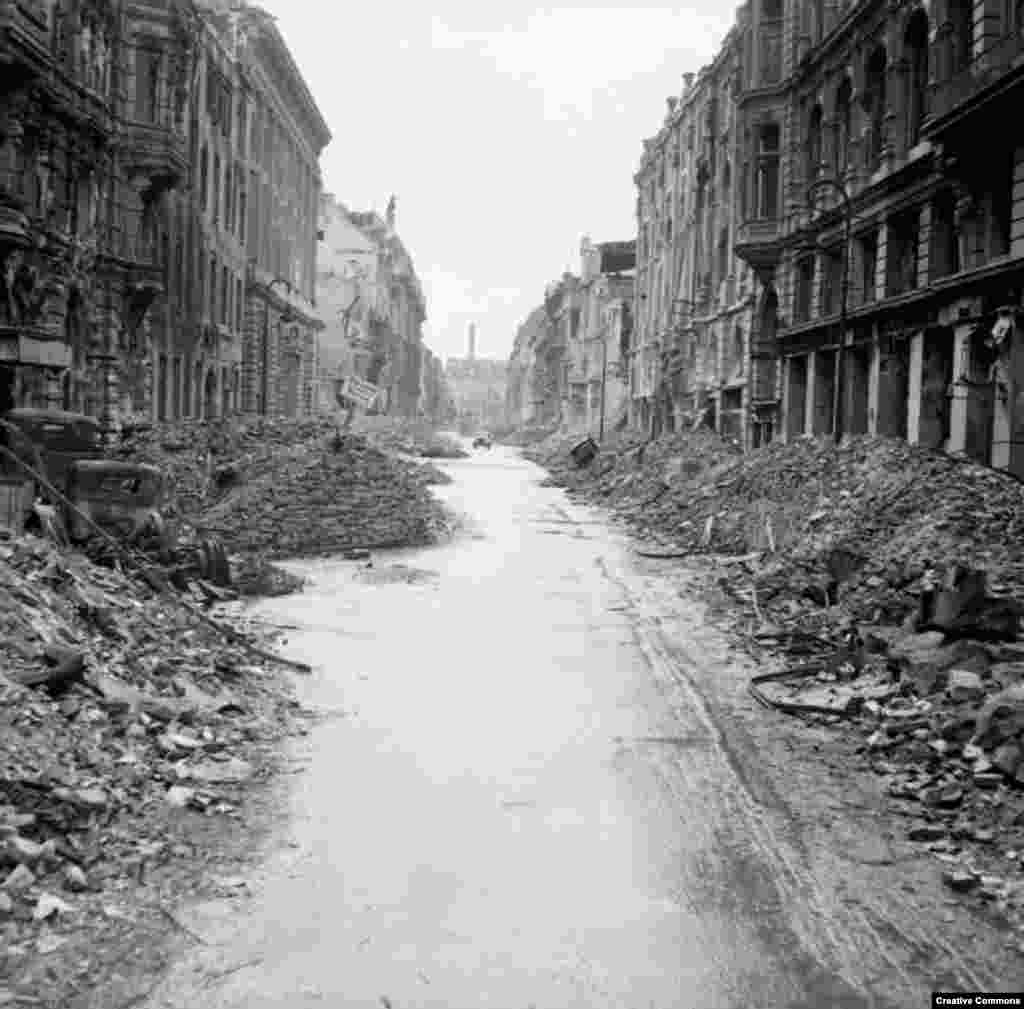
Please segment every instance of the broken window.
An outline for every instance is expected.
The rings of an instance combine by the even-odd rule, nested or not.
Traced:
[[[811,314],[814,273],[814,258],[810,256],[805,256],[798,260],[796,266],[794,315],[797,322],[810,322]]]
[[[718,280],[721,281],[725,279],[729,272],[729,260],[728,237],[727,229],[723,228],[720,234],[718,242],[717,255]]]
[[[884,143],[884,119],[886,111],[886,94],[887,60],[884,47],[879,45],[872,51],[867,64],[865,96],[865,106],[868,114],[869,132],[866,153],[866,164],[871,171],[878,167]]]
[[[755,213],[757,217],[764,219],[774,219],[778,217],[779,209],[779,177],[780,131],[778,124],[765,124],[760,127],[758,138],[758,155],[756,183],[756,202]]]
[[[930,261],[932,276],[938,278],[956,274],[961,268],[959,257],[959,243],[955,222],[956,197],[951,190],[946,190],[938,195],[932,205],[931,224],[932,247]]]
[[[906,109],[908,136],[908,147],[914,147],[920,139],[921,127],[925,116],[928,86],[929,67],[928,56],[928,16],[919,8],[911,18],[904,36],[904,44],[908,67],[905,77],[906,85]]]
[[[849,155],[848,151],[851,138],[852,86],[848,77],[844,79],[838,90],[836,100],[836,129],[834,157],[835,174],[841,179],[847,168]]]
[[[135,99],[134,116],[137,121],[153,123],[157,122],[158,94],[161,54],[157,49],[143,47],[136,50],[135,69]]]
[[[841,305],[843,274],[843,255],[841,247],[827,249],[823,254],[822,261],[822,314],[827,316],[837,314],[840,310]]]
[[[1013,188],[1015,153],[1012,149],[993,152],[994,171],[991,183],[990,248],[990,259],[1008,254],[1010,250],[1011,226],[1013,215]]]
[[[805,175],[806,181],[810,183],[816,179],[820,170],[822,154],[822,107],[816,103],[808,115],[807,128]]]
[[[860,280],[861,304],[867,304],[875,301],[876,294],[876,283],[878,256],[878,235],[877,230],[873,230],[857,240],[860,263]]]
[[[887,294],[891,296],[913,291],[917,285],[919,211],[915,209],[894,216],[888,221],[887,260]]]
[[[220,211],[221,164],[219,154],[214,156],[213,169],[212,219],[214,224],[218,224]]]
[[[758,33],[759,43],[759,85],[766,86],[776,84],[782,79],[782,0],[763,0],[761,10],[761,20]]]

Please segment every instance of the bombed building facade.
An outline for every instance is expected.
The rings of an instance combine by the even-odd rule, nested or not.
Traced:
[[[476,352],[476,325],[471,323],[468,330],[467,345],[467,356],[463,358],[448,358],[445,363],[444,378],[456,418],[461,426],[468,430],[475,427],[496,428],[504,425],[506,416],[507,382],[508,367],[505,361],[479,358]]]
[[[99,415],[110,428],[132,414],[158,418],[209,417],[240,411],[294,414],[310,408],[317,317],[314,308],[316,210],[320,183],[317,161],[330,135],[273,22],[258,9],[162,0],[73,0],[26,3],[7,0],[0,4],[0,93],[0,349],[0,411],[16,405],[62,407]]]
[[[744,72],[738,89],[744,181],[738,254],[755,269],[763,285],[757,315],[760,343],[774,345],[781,364],[781,435],[878,433],[969,456],[986,463],[1024,473],[1024,400],[1018,404],[1022,367],[1018,322],[1024,270],[1024,134],[1013,112],[1024,76],[1015,62],[1024,47],[1020,12],[1013,5],[942,0],[933,4],[864,2],[846,7],[761,0],[746,11]]]
[[[382,387],[380,411],[410,417],[423,413],[425,381],[434,400],[443,395],[432,386],[437,374],[425,374],[426,352],[423,342],[423,326],[427,318],[426,301],[414,262],[396,230],[396,199],[391,199],[384,217],[375,211],[352,212],[332,194],[324,194],[320,202],[321,231],[317,270],[317,295],[325,326],[321,339],[321,355],[339,381],[350,374]]]

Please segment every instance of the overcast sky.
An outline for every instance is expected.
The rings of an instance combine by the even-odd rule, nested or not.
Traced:
[[[397,229],[414,260],[427,297],[426,344],[443,357],[464,355],[468,322],[477,321],[479,356],[506,358],[517,326],[542,299],[545,286],[567,269],[579,272],[579,239],[588,234],[596,243],[634,237],[634,175],[644,138],[657,132],[665,112],[665,98],[680,91],[682,74],[708,63],[733,20],[734,5],[698,0],[692,9],[569,7],[542,10],[516,2],[366,3],[348,7],[315,0],[266,0],[334,136],[322,159],[325,187],[353,209],[384,209],[390,194],[397,195]]]

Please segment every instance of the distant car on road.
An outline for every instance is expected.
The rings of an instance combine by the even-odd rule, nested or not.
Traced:
[[[489,434],[481,434],[474,439],[472,445],[473,448],[479,448],[490,449],[493,443]]]

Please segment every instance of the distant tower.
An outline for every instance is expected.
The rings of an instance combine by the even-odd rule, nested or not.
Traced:
[[[475,323],[470,323],[468,329],[468,359],[471,361],[475,359],[476,341],[476,327]]]

